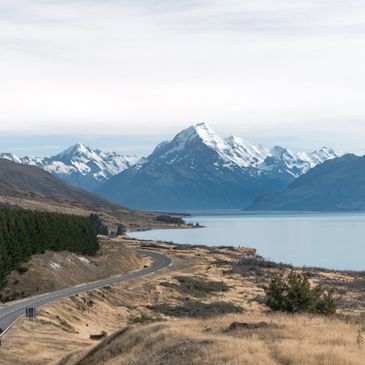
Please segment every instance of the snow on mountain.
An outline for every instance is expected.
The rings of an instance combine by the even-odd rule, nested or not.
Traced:
[[[157,146],[151,156],[147,157],[149,161],[158,158],[169,164],[177,163],[186,160],[194,160],[194,157],[199,158],[199,156],[202,152],[200,147],[204,147],[214,151],[219,157],[228,162],[225,151],[228,147],[225,141],[220,137],[204,123],[201,123],[183,130],[175,136],[175,138],[171,141],[165,141]],[[192,152],[195,152],[195,156],[192,155]]]
[[[22,162],[21,158],[20,158],[14,154],[10,153],[0,153],[0,158],[1,158],[12,161],[18,163],[22,163]]]
[[[286,171],[294,177],[296,178],[304,174],[314,167],[326,161],[344,155],[329,148],[323,147],[319,151],[307,152],[294,152],[289,149],[279,146],[275,146],[270,151],[270,155],[258,168],[264,171]]]
[[[113,176],[134,165],[139,162],[140,158],[134,155],[120,155],[114,152],[104,152],[97,149],[92,149],[80,143],[70,147],[59,154],[51,157],[25,157],[21,158],[13,154],[6,153],[0,154],[0,158],[4,158],[19,163],[38,166],[53,175],[81,188],[92,191],[101,184]]]
[[[233,136],[231,136],[226,139],[226,141],[230,148],[227,152],[232,161],[239,165],[241,167],[257,167],[260,163],[264,162],[266,158],[270,156],[270,151],[267,147],[253,145],[241,138]]]
[[[206,123],[200,123],[180,131],[171,141],[165,141],[159,144],[149,157],[141,159],[137,156],[125,156],[112,152],[105,152],[91,148],[79,143],[52,157],[27,157],[21,158],[12,154],[0,154],[0,157],[20,163],[38,166],[71,184],[90,191],[96,191],[113,201],[132,208],[157,210],[162,209],[194,209],[239,208],[251,203],[258,195],[284,189],[297,178],[317,165],[341,155],[333,150],[325,147],[313,152],[294,152],[282,146],[276,146],[272,148],[252,144],[241,138],[233,136],[224,139],[216,133]]]
[[[46,170],[52,173],[54,172],[67,174],[74,173],[78,173],[84,176],[91,174],[96,180],[104,180],[132,166],[138,162],[140,158],[134,155],[120,155],[114,152],[104,152],[97,149],[92,149],[80,143],[79,143],[54,156],[43,159],[41,163]],[[35,160],[30,160],[35,164],[39,164],[39,161]]]
[[[215,166],[221,165],[225,167],[249,169],[255,169],[257,174],[267,172],[286,172],[295,177],[299,176],[326,160],[341,156],[342,154],[326,147],[314,152],[294,152],[284,147],[276,146],[272,148],[268,148],[261,145],[254,145],[239,137],[231,136],[225,139],[221,137],[216,133],[205,123],[199,123],[184,130],[177,134],[175,138],[171,141],[165,141],[158,145],[153,153],[148,159],[151,160],[157,158],[163,159],[166,163],[173,164],[186,159],[194,159],[193,152],[197,153],[201,147],[199,144],[203,145],[215,153],[218,158],[215,162]]]
[[[137,209],[158,210],[231,209],[242,208],[251,203],[259,195],[285,189],[291,182],[317,164],[340,155],[332,150],[323,148],[319,151],[307,153],[295,153],[284,147],[277,146],[272,148],[253,145],[241,138],[232,136],[227,138],[222,138],[205,123],[200,123],[180,131],[171,141],[165,141],[158,145],[150,156],[146,158],[140,163],[114,176],[98,188],[97,192],[109,199],[129,207]]]

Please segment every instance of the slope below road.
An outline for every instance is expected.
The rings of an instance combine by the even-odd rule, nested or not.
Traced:
[[[171,261],[168,257],[152,252],[143,252],[144,255],[148,256],[154,260],[153,264],[150,266],[141,270],[132,272],[125,274],[76,286],[77,287],[68,288],[52,292],[25,300],[14,304],[10,304],[0,309],[0,327],[3,331],[2,336],[13,323],[25,314],[25,308],[30,306],[39,307],[80,293],[110,285],[117,284],[129,280],[144,276],[158,271],[170,265]]]

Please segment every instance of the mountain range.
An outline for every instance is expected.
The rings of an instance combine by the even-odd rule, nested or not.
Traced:
[[[111,177],[132,166],[141,159],[135,155],[121,155],[114,152],[104,152],[97,149],[92,149],[80,143],[79,143],[52,157],[22,157],[9,153],[0,153],[0,158],[4,158],[19,163],[37,166],[57,177],[73,185],[89,191],[93,191],[99,186],[105,182]]]
[[[233,136],[222,138],[205,123],[199,123],[181,131],[171,140],[160,143],[148,157],[144,158],[134,155],[121,155],[114,152],[105,152],[91,148],[79,143],[52,157],[21,157],[8,153],[1,153],[0,157],[20,164],[37,166],[68,183],[91,192],[95,192],[111,201],[133,209],[150,210],[193,210],[216,209],[241,209],[249,205],[260,195],[284,190],[295,180],[323,162],[339,157],[340,153],[325,147],[313,152],[294,152],[287,148],[280,146],[268,147],[252,144],[241,138]]]
[[[261,194],[283,190],[297,178],[324,161],[338,157],[340,154],[331,149],[324,147],[318,151],[307,153],[295,153],[284,147],[278,146],[271,148],[254,145],[240,138],[232,136],[224,139],[219,136],[205,123],[200,123],[184,130],[177,134],[173,140],[163,142],[156,147],[152,154],[135,165],[114,176],[95,191],[101,195],[116,202],[135,209],[156,210],[189,210],[212,209],[240,209],[250,204],[255,198]]]
[[[361,157],[350,154],[334,159],[317,166],[304,175],[295,180],[287,189],[281,192],[267,194],[257,198],[247,210],[280,211],[365,211],[365,156]]]

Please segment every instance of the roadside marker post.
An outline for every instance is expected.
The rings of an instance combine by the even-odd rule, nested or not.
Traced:
[[[33,328],[35,328],[36,309],[36,307],[26,307],[26,318],[30,319],[28,320],[33,320]]]
[[[26,307],[26,318],[33,319],[37,318],[36,317],[36,308],[34,307]]]

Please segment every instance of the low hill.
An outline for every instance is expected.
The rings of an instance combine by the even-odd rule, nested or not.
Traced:
[[[24,165],[15,163],[5,159],[0,159],[0,194],[12,196],[41,196],[55,200],[67,200],[71,202],[79,202],[91,208],[97,207],[112,208],[116,208],[116,205],[111,203],[95,194],[89,193],[74,187],[60,180],[49,173],[35,166]]]
[[[254,201],[255,202],[246,209],[254,211],[365,211],[365,156],[360,157],[350,154],[348,154],[342,157],[327,161],[311,170],[307,173],[296,180],[283,192],[267,194],[261,196]]]
[[[93,212],[98,212],[105,223],[112,227],[121,222],[125,224],[128,229],[138,230],[152,227],[155,225],[160,226],[159,222],[155,222],[155,215],[135,211],[124,208],[112,203],[96,194],[90,193],[70,185],[57,178],[38,167],[20,164],[4,159],[0,159],[0,205],[7,205],[36,210],[57,212],[80,215],[88,215]]]

